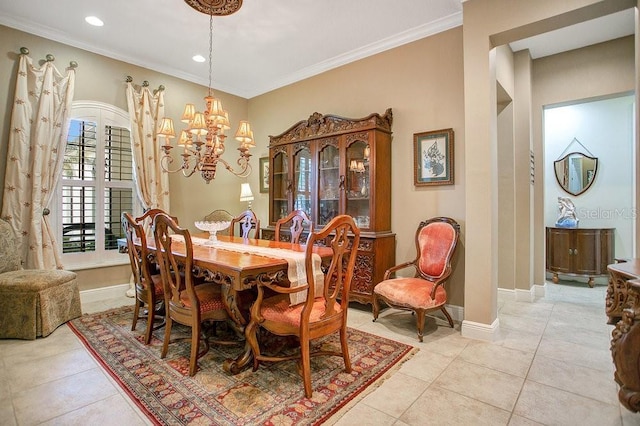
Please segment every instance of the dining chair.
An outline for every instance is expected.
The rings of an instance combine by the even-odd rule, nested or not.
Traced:
[[[233,215],[226,210],[222,209],[216,209],[204,217],[204,221],[213,222],[222,222],[229,221],[229,222],[233,220]]]
[[[423,331],[426,313],[433,310],[440,309],[453,329],[454,324],[452,319],[445,307],[447,296],[445,285],[452,271],[451,262],[459,239],[460,227],[458,223],[451,218],[443,217],[436,217],[419,223],[415,238],[417,255],[415,259],[392,267],[386,270],[382,281],[374,287],[373,296],[373,310],[374,322],[378,317],[380,308],[379,304],[381,300],[391,307],[415,312],[419,342],[423,342]],[[391,277],[398,271],[412,266],[415,270],[414,277]]]
[[[360,231],[350,216],[340,215],[333,218],[322,230],[310,233],[305,250],[305,270],[307,283],[293,288],[277,283],[257,282],[257,298],[250,310],[250,322],[245,330],[245,335],[253,354],[253,371],[257,370],[261,362],[274,362],[295,359],[300,361],[305,395],[309,399],[312,395],[310,361],[311,356],[324,355],[341,356],[344,361],[346,373],[351,373],[351,363],[349,355],[347,336],[347,326],[348,298],[360,236]],[[270,356],[262,354],[257,336],[259,327],[279,336],[297,336],[300,347],[299,353],[291,356]],[[317,242],[332,248],[333,252],[328,268],[324,269],[323,282],[315,283],[314,256],[313,249]],[[310,353],[310,341],[339,331],[340,339],[340,351],[326,349]],[[290,295],[302,291],[307,291],[305,302],[291,306]],[[316,284],[323,290],[316,294]],[[344,294],[340,301],[336,299]]]
[[[294,210],[284,217],[276,221],[275,228],[275,241],[281,241],[283,236],[281,233],[281,227],[289,225],[290,235],[290,243],[298,244],[306,226],[309,233],[313,232],[313,224],[306,212],[302,210]]]
[[[127,212],[123,212],[121,220],[127,243],[127,247],[135,288],[135,303],[131,330],[135,331],[138,319],[146,319],[146,328],[144,336],[144,343],[148,345],[150,343],[152,331],[164,325],[164,315],[156,315],[164,302],[163,284],[152,255],[148,248],[143,223],[148,219],[153,217],[161,211],[152,212],[148,211],[142,216],[135,219]],[[136,236],[141,241],[138,247],[134,242]],[[146,308],[146,315],[141,315],[141,309]],[[156,321],[161,323],[153,327]]]
[[[165,214],[158,214],[155,218],[153,224],[153,231],[156,247],[156,252],[164,289],[166,326],[161,354],[161,358],[165,358],[168,351],[173,321],[191,328],[191,343],[189,367],[189,375],[194,376],[197,370],[197,359],[207,353],[209,349],[209,338],[202,333],[202,323],[206,321],[225,321],[229,318],[222,298],[220,285],[209,283],[195,285],[193,273],[194,262],[192,241],[188,229],[180,228],[174,220]],[[179,238],[184,246],[185,255],[180,257],[175,254],[172,246]],[[203,351],[198,352],[201,339],[204,345]]]
[[[255,213],[251,210],[246,210],[236,217],[232,218],[229,230],[229,235],[234,237],[236,224],[238,224],[239,229],[240,233],[239,235],[244,238],[250,238],[251,234],[255,238],[259,238],[260,234],[260,222]]]

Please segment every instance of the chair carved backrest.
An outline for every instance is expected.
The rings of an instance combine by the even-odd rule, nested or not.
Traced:
[[[22,269],[20,255],[18,248],[17,239],[12,227],[9,223],[1,219],[0,220],[0,273],[14,271]]]
[[[190,232],[186,229],[180,228],[172,218],[165,214],[157,214],[153,222],[153,231],[156,247],[156,255],[165,292],[165,299],[169,305],[167,309],[174,307],[181,308],[185,306],[180,299],[180,292],[186,289],[191,308],[195,312],[199,312],[199,300],[195,293],[192,273],[193,267],[193,247]],[[185,256],[178,261],[178,257],[174,253],[172,249],[173,240],[172,235],[183,238],[185,249]],[[184,274],[178,273],[184,270]]]
[[[452,219],[443,217],[438,217],[421,222],[416,233],[416,245],[418,256],[416,260],[416,266],[421,277],[428,280],[436,282],[445,280],[451,274],[451,259],[456,247],[459,237],[460,228],[459,224]]]
[[[310,233],[307,241],[305,267],[309,288],[305,307],[302,314],[303,318],[302,324],[308,326],[309,320],[315,297],[325,297],[325,311],[321,318],[326,318],[336,314],[337,297],[341,297],[342,312],[346,312],[349,302],[348,298],[350,287],[354,272],[355,263],[360,237],[360,231],[350,215],[340,215],[335,217],[321,230]],[[323,295],[314,294],[313,256],[313,247],[318,243],[325,244],[333,250],[333,254],[330,264],[324,272]],[[332,239],[326,244],[328,236]]]
[[[239,225],[240,232],[240,236],[244,238],[250,238],[251,232],[253,230],[253,238],[259,238],[260,234],[260,222],[255,213],[251,210],[247,210],[242,213],[238,216],[232,219],[229,229],[229,235],[234,236],[236,223]]]
[[[134,281],[137,287],[145,288],[151,282],[151,273],[149,265],[149,257],[150,253],[147,246],[146,236],[141,222],[135,219],[127,212],[123,212],[121,219],[123,229],[125,234],[127,245],[127,251],[129,256],[132,272],[134,276]],[[136,237],[140,239],[140,245],[136,246],[134,242]]]
[[[285,217],[281,218],[276,222],[275,229],[275,241],[281,241],[281,228],[290,223],[291,243],[298,244],[306,226],[311,234],[313,231],[313,224],[306,212],[302,210],[294,210]]]

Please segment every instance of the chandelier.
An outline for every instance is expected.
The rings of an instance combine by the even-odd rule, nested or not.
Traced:
[[[218,163],[222,164],[228,171],[239,177],[247,177],[251,172],[251,166],[249,162],[251,155],[249,151],[255,144],[250,124],[244,120],[240,121],[235,137],[239,144],[238,148],[239,156],[237,163],[238,171],[222,157],[225,151],[225,132],[231,128],[227,111],[223,109],[221,101],[213,96],[212,85],[212,55],[213,33],[213,15],[222,16],[232,14],[242,6],[242,0],[184,0],[188,5],[201,12],[209,15],[209,56],[208,95],[204,98],[205,108],[203,112],[196,111],[195,105],[190,103],[185,106],[181,121],[186,124],[187,128],[181,131],[177,144],[177,148],[182,148],[182,163],[177,169],[170,169],[174,160],[170,153],[172,148],[171,139],[175,138],[175,131],[172,118],[163,117],[157,135],[164,139],[164,143],[161,147],[164,153],[160,161],[162,169],[171,173],[182,171],[183,175],[187,177],[199,172],[208,185],[215,177]]]

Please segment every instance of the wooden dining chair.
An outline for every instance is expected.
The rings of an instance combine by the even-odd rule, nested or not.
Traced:
[[[307,284],[292,288],[279,283],[257,282],[257,298],[252,307],[250,323],[245,330],[246,338],[251,347],[254,359],[253,364],[253,371],[258,369],[260,362],[270,362],[300,359],[305,397],[312,398],[310,363],[310,357],[318,355],[342,356],[347,374],[351,372],[351,363],[349,355],[347,336],[347,326],[348,298],[360,236],[360,231],[350,216],[340,215],[332,219],[322,230],[310,233],[307,243],[305,255],[305,263]],[[257,337],[259,327],[279,336],[297,336],[300,346],[300,351],[297,355],[280,357],[262,355]],[[313,248],[316,243],[325,244],[334,251],[330,263],[324,274],[321,293],[316,294],[313,266],[314,259]],[[339,331],[341,347],[340,351],[323,350],[310,353],[310,341]],[[291,306],[290,294],[303,291],[307,292],[305,302]],[[275,296],[264,297],[268,293],[275,292]],[[340,294],[344,295],[339,302],[337,299]]]
[[[417,255],[414,260],[394,266],[386,271],[382,281],[374,287],[373,298],[373,311],[374,321],[378,318],[380,306],[378,302],[383,301],[389,306],[396,308],[415,312],[419,342],[423,342],[423,331],[426,313],[433,310],[440,309],[448,320],[449,324],[453,329],[454,323],[445,306],[447,299],[445,284],[452,271],[451,262],[459,239],[460,225],[452,219],[444,217],[437,217],[419,223],[415,238]],[[395,272],[412,266],[416,271],[414,277],[391,277]]]
[[[121,220],[126,239],[128,252],[135,288],[135,301],[133,318],[131,330],[135,330],[139,319],[146,319],[146,330],[144,336],[144,343],[148,345],[150,343],[152,331],[164,325],[164,315],[156,315],[164,302],[163,285],[155,263],[151,258],[151,253],[148,249],[143,224],[145,220],[152,218],[162,210],[148,211],[142,216],[135,219],[127,212],[123,212]],[[134,240],[137,236],[140,240],[139,246],[134,245]],[[146,308],[146,315],[141,315],[141,310]],[[154,326],[155,321],[160,323]]]
[[[246,210],[236,217],[232,218],[229,230],[229,235],[234,237],[236,224],[238,224],[240,234],[239,235],[244,238],[251,238],[252,235],[254,239],[255,238],[259,238],[260,234],[260,222],[255,213],[251,210]]]
[[[313,232],[313,224],[306,212],[302,210],[294,210],[284,217],[279,219],[276,223],[275,228],[275,241],[281,241],[283,236],[281,233],[281,228],[285,226],[289,226],[290,234],[290,243],[298,244],[306,226],[309,233]]]
[[[180,228],[175,221],[165,214],[158,214],[155,218],[153,224],[153,230],[160,273],[164,287],[166,318],[165,332],[161,354],[161,358],[165,358],[170,340],[173,321],[191,327],[191,345],[189,367],[189,375],[194,376],[197,370],[197,359],[204,355],[209,349],[209,339],[202,334],[202,323],[206,321],[226,321],[229,317],[225,308],[222,298],[220,285],[211,283],[195,285],[193,274],[193,246],[189,230]],[[185,256],[178,257],[172,249],[172,235],[183,238],[185,250]],[[201,339],[204,345],[203,351],[198,352]]]

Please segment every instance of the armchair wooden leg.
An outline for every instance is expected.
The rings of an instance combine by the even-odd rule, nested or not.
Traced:
[[[425,311],[422,309],[420,309],[415,312],[416,314],[416,319],[418,335],[419,342],[423,342],[423,332],[425,320]]]
[[[198,324],[193,326],[192,325],[191,348],[190,352],[189,373],[190,376],[194,376],[196,372],[197,368],[197,364],[198,352],[200,336],[200,325]]]
[[[373,319],[374,323],[377,319],[379,314],[379,302],[376,294],[374,291],[372,299],[372,305]]]
[[[161,353],[161,358],[165,358],[167,353],[170,337],[172,324],[172,320],[167,314],[166,320],[165,331]]]
[[[345,370],[348,374],[352,371],[348,345],[348,338],[347,333],[346,326],[343,326],[340,330],[340,336],[342,353],[345,366]]]
[[[137,321],[139,316],[140,306],[142,302],[140,302],[136,297],[135,301],[133,317],[132,326],[131,331],[135,331],[135,329],[137,325]]]
[[[311,377],[310,368],[310,345],[308,339],[301,338],[301,355],[302,371],[305,395],[308,399],[312,397]]]
[[[443,304],[440,309],[446,317],[448,321],[451,328],[454,328],[454,323],[451,316],[450,315],[444,306]]]
[[[145,345],[148,345],[150,343],[152,331],[153,329],[155,317],[153,308],[148,309],[147,319],[147,323],[145,333]]]

